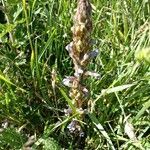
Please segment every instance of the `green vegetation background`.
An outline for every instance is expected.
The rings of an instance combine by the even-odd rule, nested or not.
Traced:
[[[64,77],[73,73],[73,67],[72,62],[65,48],[66,45],[71,42],[72,38],[71,27],[73,24],[73,16],[76,6],[76,0],[31,0],[27,1],[23,0],[1,0],[0,3],[0,149],[10,150],[25,149],[27,142],[31,142],[32,149],[56,150],[63,149],[73,149],[74,143],[66,128],[71,118],[64,115],[64,109],[68,107],[68,89],[61,84]],[[92,37],[96,42],[94,47],[99,49],[99,55],[88,67],[98,72],[102,75],[100,80],[90,79],[87,84],[90,89],[91,99],[90,115],[86,117],[87,136],[85,149],[93,150],[98,149],[102,150],[111,149],[117,149],[121,150],[126,149],[150,149],[150,90],[150,5],[149,0],[92,0],[93,16],[93,32]],[[125,124],[124,119],[127,115],[131,115],[128,120],[134,127],[138,142],[131,141],[124,131]],[[34,135],[35,141],[30,138]]]

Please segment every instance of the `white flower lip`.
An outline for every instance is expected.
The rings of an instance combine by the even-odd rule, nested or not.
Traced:
[[[80,68],[78,68],[76,72],[75,71],[74,76],[78,77],[82,74],[83,74],[84,71]]]
[[[71,76],[69,76],[65,78],[64,77],[63,81],[62,81],[65,86],[72,87],[73,82],[75,79],[75,77]]]
[[[82,91],[86,97],[89,96],[89,92],[87,88],[83,87]]]
[[[72,42],[68,44],[65,48],[69,53],[72,49],[73,43],[73,42]]]
[[[63,83],[65,86],[72,87],[72,85],[68,79],[63,79]]]

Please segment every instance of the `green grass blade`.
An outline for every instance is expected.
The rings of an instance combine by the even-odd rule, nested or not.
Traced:
[[[150,106],[150,100],[149,100],[143,104],[144,106],[142,108],[135,117],[134,119],[137,120],[139,119]]]
[[[2,80],[8,84],[12,85],[16,87],[23,92],[27,92],[27,91],[17,86],[13,83],[7,78],[1,74],[0,75],[0,80]]]
[[[90,118],[92,122],[101,133],[106,139],[111,147],[113,149],[111,150],[115,150],[115,148],[109,136],[103,127],[99,122],[97,118],[96,118],[94,114],[90,114],[90,112],[88,115]]]
[[[38,61],[39,63],[42,57],[46,51],[48,47],[52,42],[52,39],[54,38],[52,38],[55,34],[56,30],[54,30],[51,34],[47,42],[46,42],[45,46],[42,51],[40,55],[39,53],[39,55]]]
[[[14,84],[8,79],[7,78],[0,74],[0,79],[7,83],[15,86],[15,84]]]
[[[72,110],[74,115],[76,113],[76,109],[74,105],[72,104],[72,100],[70,99],[62,88],[59,88],[60,91],[63,96]]]
[[[121,91],[129,88],[135,85],[137,83],[132,83],[134,84],[128,84],[115,87],[111,88],[105,89],[102,90],[103,95],[112,93]]]

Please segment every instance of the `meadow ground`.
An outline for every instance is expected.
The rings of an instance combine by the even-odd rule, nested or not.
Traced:
[[[14,150],[31,148],[36,150],[41,149],[46,150],[75,149],[77,141],[68,133],[67,126],[72,118],[65,115],[64,111],[70,104],[68,93],[69,89],[62,84],[63,77],[74,74],[73,65],[68,53],[65,49],[66,45],[71,42],[72,38],[71,28],[73,24],[73,15],[75,14],[76,0],[32,0],[28,1],[22,0],[0,0],[0,149]],[[86,127],[86,137],[84,149],[95,150],[105,150],[109,149],[118,150],[128,150],[141,149],[146,150],[150,149],[150,58],[150,5],[149,0],[110,0],[92,0],[92,15],[93,27],[92,38],[96,41],[94,47],[99,50],[99,56],[89,64],[88,68],[97,71],[102,77],[98,80],[91,78],[86,83],[90,90],[90,100],[89,111],[85,119],[84,124]],[[131,131],[132,127],[134,127],[134,131]]]

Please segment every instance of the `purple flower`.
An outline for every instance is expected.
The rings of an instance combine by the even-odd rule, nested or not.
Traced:
[[[98,55],[98,49],[96,49],[94,50],[89,52],[84,55],[81,63],[82,63],[82,64],[88,60],[92,59]]]
[[[96,49],[94,50],[89,52],[89,56],[91,59],[97,56],[99,52],[98,53],[98,49]]]
[[[78,130],[79,127],[78,122],[77,120],[72,120],[71,122],[67,127],[71,133],[73,133],[77,130]]]
[[[65,116],[66,115],[71,115],[72,113],[72,109],[68,108],[69,109],[64,109]]]

